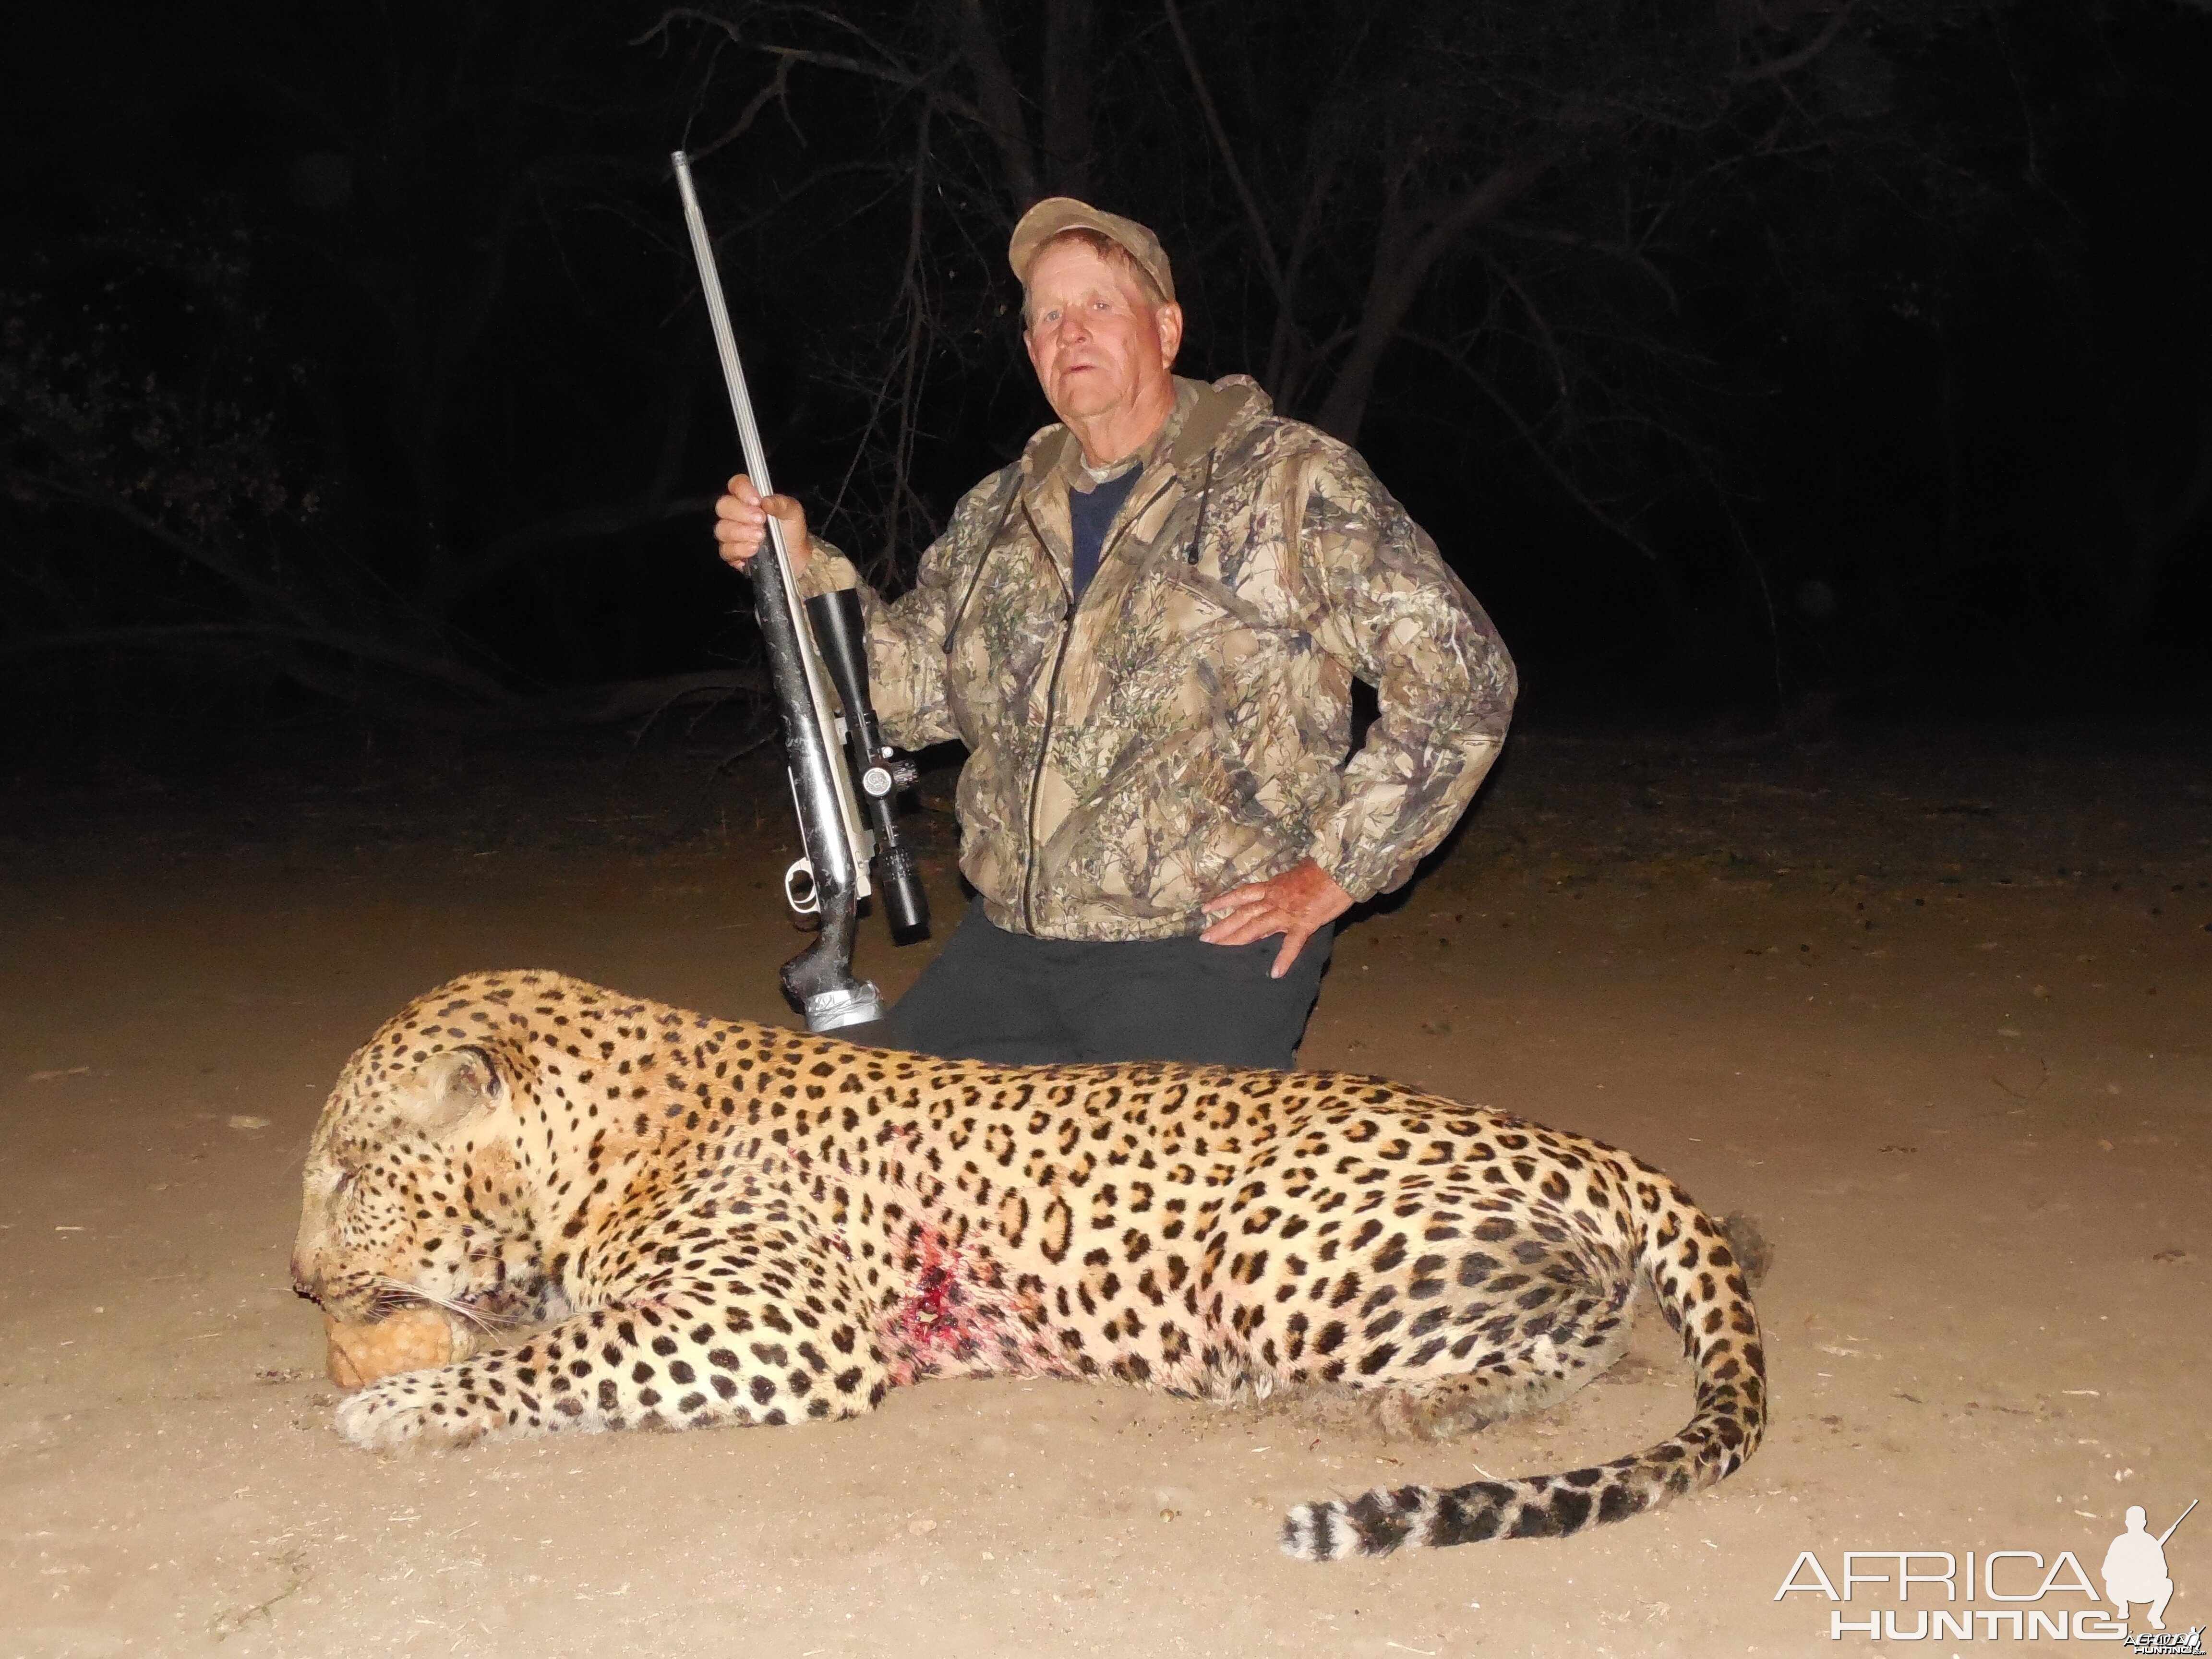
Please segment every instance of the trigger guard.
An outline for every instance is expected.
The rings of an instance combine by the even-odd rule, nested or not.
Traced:
[[[810,859],[803,857],[796,860],[787,868],[783,877],[784,895],[791,909],[799,915],[817,915],[820,908],[820,893]],[[795,890],[795,878],[803,874],[806,885],[806,896],[803,901]]]

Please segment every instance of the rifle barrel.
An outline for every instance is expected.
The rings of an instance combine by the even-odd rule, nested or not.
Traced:
[[[702,289],[737,425],[748,475],[763,495],[773,493],[768,466],[725,298],[715,256],[694,185],[686,151],[673,151],[672,160],[696,259],[702,276]],[[778,528],[771,519],[769,533],[775,534]]]
[[[830,702],[828,676],[816,652],[780,523],[769,516],[766,543],[749,564],[755,591],[755,611],[767,650],[784,733],[787,764],[821,921],[815,944],[781,970],[786,994],[817,1031],[880,1018],[882,1000],[873,984],[854,980],[851,973],[854,906],[871,891],[868,869],[873,844],[864,824]],[[684,150],[671,156],[749,477],[763,496],[773,492],[765,456],[731,324],[717,264]]]
[[[2162,1546],[2197,1504],[2198,1499],[2192,1498],[2191,1502],[2178,1518],[2159,1538],[2159,1543]]]

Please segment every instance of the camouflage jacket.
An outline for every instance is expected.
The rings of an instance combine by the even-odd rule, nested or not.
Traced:
[[[1500,749],[1516,691],[1515,670],[1486,614],[1354,451],[1309,426],[1277,416],[1256,383],[1234,375],[1212,386],[1179,379],[1176,410],[1141,455],[1141,472],[1108,533],[1097,573],[1078,604],[1071,602],[1070,489],[1090,487],[1074,436],[1058,424],[1037,433],[1020,459],[975,486],[921,561],[915,587],[892,603],[862,587],[873,696],[890,739],[909,748],[957,738],[971,751],[957,787],[963,868],[999,927],[1044,938],[1116,940],[1188,935],[1206,927],[1205,902],[1311,858],[1358,900],[1401,884],[1459,817]],[[819,540],[802,585],[808,592],[859,584],[852,565]],[[1381,714],[1347,764],[1353,678],[1377,687]]]

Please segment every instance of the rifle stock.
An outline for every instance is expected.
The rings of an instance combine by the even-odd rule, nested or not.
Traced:
[[[770,517],[766,542],[747,567],[754,586],[755,615],[766,647],[804,853],[785,872],[785,896],[795,912],[820,918],[815,941],[780,970],[785,995],[814,1031],[830,1030],[879,1019],[884,1009],[878,988],[850,972],[859,900],[870,894],[869,865],[879,864],[896,938],[927,928],[927,899],[910,854],[900,842],[891,810],[891,794],[914,777],[913,769],[885,744],[868,698],[860,606],[854,593],[822,595],[802,604],[779,523]],[[764,496],[772,487],[713,251],[684,150],[671,156],[749,477]],[[842,722],[830,710],[832,682],[846,714]]]

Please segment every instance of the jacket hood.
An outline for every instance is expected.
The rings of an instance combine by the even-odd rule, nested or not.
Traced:
[[[1176,404],[1160,430],[1139,454],[1145,468],[1164,462],[1169,471],[1178,471],[1272,416],[1272,401],[1258,384],[1246,374],[1231,374],[1212,384],[1176,376]],[[1024,479],[1032,484],[1075,460],[1080,451],[1075,436],[1065,424],[1056,422],[1036,433],[1026,447],[1020,464]]]

